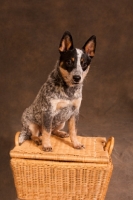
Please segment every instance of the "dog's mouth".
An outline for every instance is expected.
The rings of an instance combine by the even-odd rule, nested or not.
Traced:
[[[80,82],[74,82],[73,80],[72,85],[78,85],[82,84],[81,80]]]
[[[80,82],[75,82],[72,84],[76,85],[80,84]]]

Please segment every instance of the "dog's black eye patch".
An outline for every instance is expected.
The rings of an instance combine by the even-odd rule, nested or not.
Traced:
[[[70,67],[74,64],[73,63],[71,58],[70,60],[66,61],[66,65],[69,67]]]
[[[63,68],[69,72],[71,72],[76,66],[76,50],[74,49],[66,52],[62,52],[60,56],[60,61],[62,69]]]
[[[86,54],[83,54],[81,58],[81,65],[84,72],[86,69],[87,69],[91,62],[91,58]]]

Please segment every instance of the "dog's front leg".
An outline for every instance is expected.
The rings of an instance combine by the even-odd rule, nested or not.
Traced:
[[[49,114],[52,112],[48,111],[46,111],[42,113],[42,144],[43,150],[48,152],[53,150],[52,149],[52,148],[50,140],[52,125],[52,119],[53,119],[51,115]]]
[[[79,149],[84,148],[84,145],[83,145],[78,141],[77,136],[76,121],[77,121],[76,118],[78,118],[74,115],[72,116],[71,117],[68,122],[68,126],[70,138],[74,148]]]

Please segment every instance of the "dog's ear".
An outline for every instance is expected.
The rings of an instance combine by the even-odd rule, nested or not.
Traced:
[[[83,47],[82,49],[92,58],[94,57],[96,48],[96,36],[94,35],[92,35],[86,42]]]
[[[72,50],[74,48],[73,45],[73,40],[71,35],[69,31],[66,31],[63,35],[61,41],[60,40],[59,50],[60,52],[64,52],[70,50]]]

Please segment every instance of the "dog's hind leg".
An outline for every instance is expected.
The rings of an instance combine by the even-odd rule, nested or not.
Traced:
[[[40,138],[39,137],[40,132],[40,128],[37,124],[31,123],[30,125],[29,123],[29,128],[31,132],[31,139],[38,145],[40,145],[42,142]]]
[[[32,139],[31,138],[31,131],[29,130],[29,126],[24,122],[23,124],[22,122],[22,127],[19,137],[19,144],[21,145],[24,141]]]
[[[22,129],[19,136],[19,142],[20,146],[25,140],[30,140],[31,136],[31,133],[29,129],[27,128],[29,127],[22,126]]]
[[[69,134],[67,132],[63,131],[61,131],[64,127],[65,126],[65,122],[63,123],[56,128],[52,131],[52,134],[62,138],[69,137]]]

